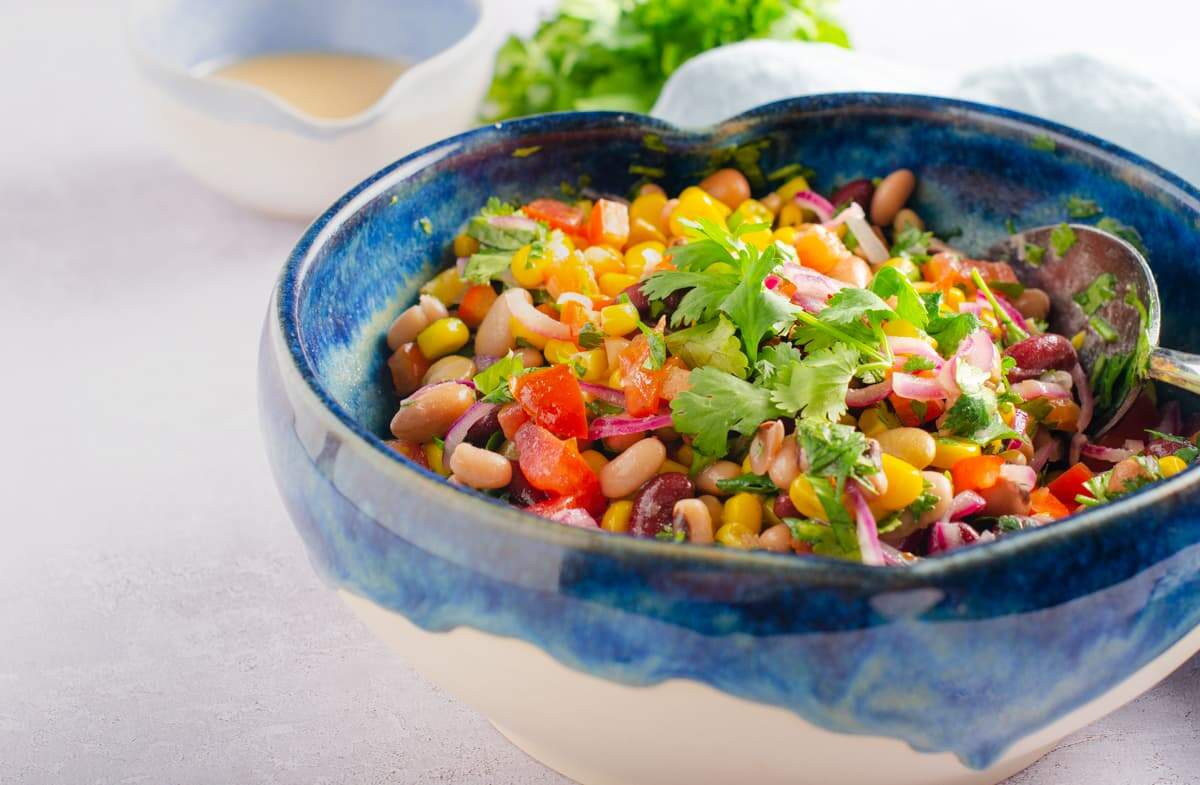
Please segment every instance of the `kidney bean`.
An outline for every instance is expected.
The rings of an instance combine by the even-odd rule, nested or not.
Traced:
[[[534,487],[530,484],[520,468],[517,460],[509,460],[512,472],[510,481],[508,485],[508,490],[512,503],[522,508],[548,499],[550,494]]]
[[[636,308],[643,319],[649,317],[651,309],[651,300],[641,291],[640,284],[635,284],[626,288],[622,293],[628,296],[631,304]]]
[[[1077,361],[1075,350],[1069,341],[1061,335],[1048,333],[1030,337],[1011,346],[1004,353],[1016,361],[1016,366],[1009,374],[1009,380],[1016,381],[1033,378],[1050,369],[1069,370]]]
[[[692,481],[684,473],[668,472],[653,477],[642,485],[634,497],[632,514],[630,520],[630,533],[635,537],[652,538],[672,520],[675,504],[683,499],[693,497],[694,487]]]
[[[805,517],[799,511],[791,500],[789,495],[785,492],[775,497],[772,509],[776,517],[780,519],[789,518],[801,518]]]
[[[876,188],[870,204],[870,219],[875,225],[884,226],[891,224],[898,213],[908,200],[916,185],[915,177],[911,171],[906,169],[899,169],[886,176]]]
[[[831,201],[835,206],[851,202],[857,202],[865,211],[869,209],[876,188],[869,179],[862,178],[848,182],[836,190],[832,196]]]
[[[485,444],[490,437],[500,430],[499,407],[495,407],[485,415],[472,424],[464,437],[464,441],[477,446]]]

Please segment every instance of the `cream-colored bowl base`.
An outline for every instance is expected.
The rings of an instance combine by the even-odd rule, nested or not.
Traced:
[[[461,627],[446,633],[429,633],[398,614],[343,590],[341,598],[380,637],[424,675],[481,712],[510,740],[537,760],[585,785],[733,785],[744,781],[762,785],[993,785],[1032,764],[1061,738],[1133,699],[1182,664],[1200,645],[1199,628],[1118,687],[1014,745],[1002,759],[986,770],[968,769],[951,753],[924,754],[895,739],[835,733],[816,726],[783,709],[738,698],[699,683],[678,679],[647,687],[630,687],[570,669],[530,643]]]

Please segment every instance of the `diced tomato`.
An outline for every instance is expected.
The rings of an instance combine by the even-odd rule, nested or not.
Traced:
[[[1009,263],[978,260],[962,259],[952,253],[937,253],[922,266],[922,274],[926,281],[931,282],[943,289],[958,285],[962,285],[974,293],[974,284],[971,274],[972,270],[978,270],[981,278],[989,284],[994,282],[1017,283],[1017,278]]]
[[[1071,510],[1058,499],[1048,487],[1034,489],[1030,496],[1031,505],[1030,510],[1031,514],[1046,514],[1058,519],[1068,516]]]
[[[563,303],[559,317],[559,321],[570,326],[573,334],[577,336],[579,331],[589,319],[588,311],[582,304],[574,300],[569,300]]]
[[[661,401],[665,374],[663,370],[652,370],[644,367],[650,355],[648,341],[644,335],[638,335],[621,353],[619,357],[622,383],[625,395],[627,412],[634,417],[648,416],[657,413]]]
[[[939,417],[945,410],[944,404],[940,401],[915,401],[890,394],[889,400],[898,418],[903,425],[909,427],[916,427],[931,422]]]
[[[594,515],[603,510],[604,500],[597,477],[580,453],[574,440],[561,440],[544,428],[530,421],[518,429],[513,440],[519,455],[518,461],[523,475],[533,487],[562,496],[576,496],[576,502],[565,506],[581,506]]]
[[[401,439],[393,439],[385,442],[387,446],[396,452],[423,467],[429,468],[428,460],[421,444],[413,441]]]
[[[677,366],[669,363],[664,369],[665,372],[661,395],[665,400],[670,401],[690,388],[690,371],[681,364]],[[670,358],[674,361],[678,358]]]
[[[585,214],[582,209],[553,199],[537,199],[524,206],[521,211],[530,218],[547,223],[553,229],[559,229],[570,234],[582,234],[584,230]]]
[[[956,493],[968,490],[979,491],[995,486],[1000,477],[1000,470],[1004,463],[1003,458],[993,455],[980,455],[960,459],[950,469]]]
[[[607,245],[620,249],[628,242],[630,231],[628,206],[622,203],[599,198],[593,205],[589,219],[587,236],[590,243]]]
[[[579,493],[563,495],[532,504],[524,508],[528,512],[544,517],[550,517],[557,513],[576,508],[585,510],[598,521],[607,506],[607,502],[597,484],[594,489]]]
[[[487,313],[495,302],[498,296],[490,285],[476,285],[468,288],[464,294],[458,310],[457,316],[470,327],[476,328],[481,324]]]
[[[512,384],[513,395],[533,421],[560,438],[586,438],[588,431],[586,408],[578,380],[567,365],[556,365],[517,377]]]
[[[497,416],[502,431],[506,439],[512,440],[520,426],[529,421],[529,416],[520,404],[515,402],[503,405],[498,412]]]
[[[971,280],[971,270],[978,270],[982,279],[987,283],[1017,283],[1017,278],[1012,268],[1007,262],[997,261],[971,260],[960,260],[966,280]]]
[[[1069,509],[1073,509],[1077,506],[1076,497],[1082,494],[1087,495],[1083,485],[1094,476],[1092,471],[1082,463],[1076,463],[1047,485],[1050,492]]]

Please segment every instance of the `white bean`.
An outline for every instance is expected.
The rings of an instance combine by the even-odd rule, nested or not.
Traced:
[[[619,499],[631,494],[656,473],[666,457],[666,449],[662,442],[654,437],[641,440],[629,447],[602,468],[598,474],[602,491],[609,499]]]
[[[476,489],[498,489],[508,485],[512,477],[512,470],[510,462],[500,455],[464,442],[456,447],[450,458],[450,468],[458,480],[464,484]]]

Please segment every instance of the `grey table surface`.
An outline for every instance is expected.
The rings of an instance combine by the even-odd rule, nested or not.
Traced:
[[[0,783],[474,783],[535,785],[567,782],[511,747],[482,717],[415,673],[368,634],[314,576],[273,488],[259,442],[253,385],[257,338],[272,279],[302,227],[245,213],[195,184],[160,154],[146,125],[114,12],[106,3],[0,4],[0,97],[0,226],[7,245],[0,255],[0,341],[4,359],[0,401],[6,414],[0,472]],[[1200,661],[1195,658],[1148,695],[1070,738],[1011,785],[1200,784]]]

